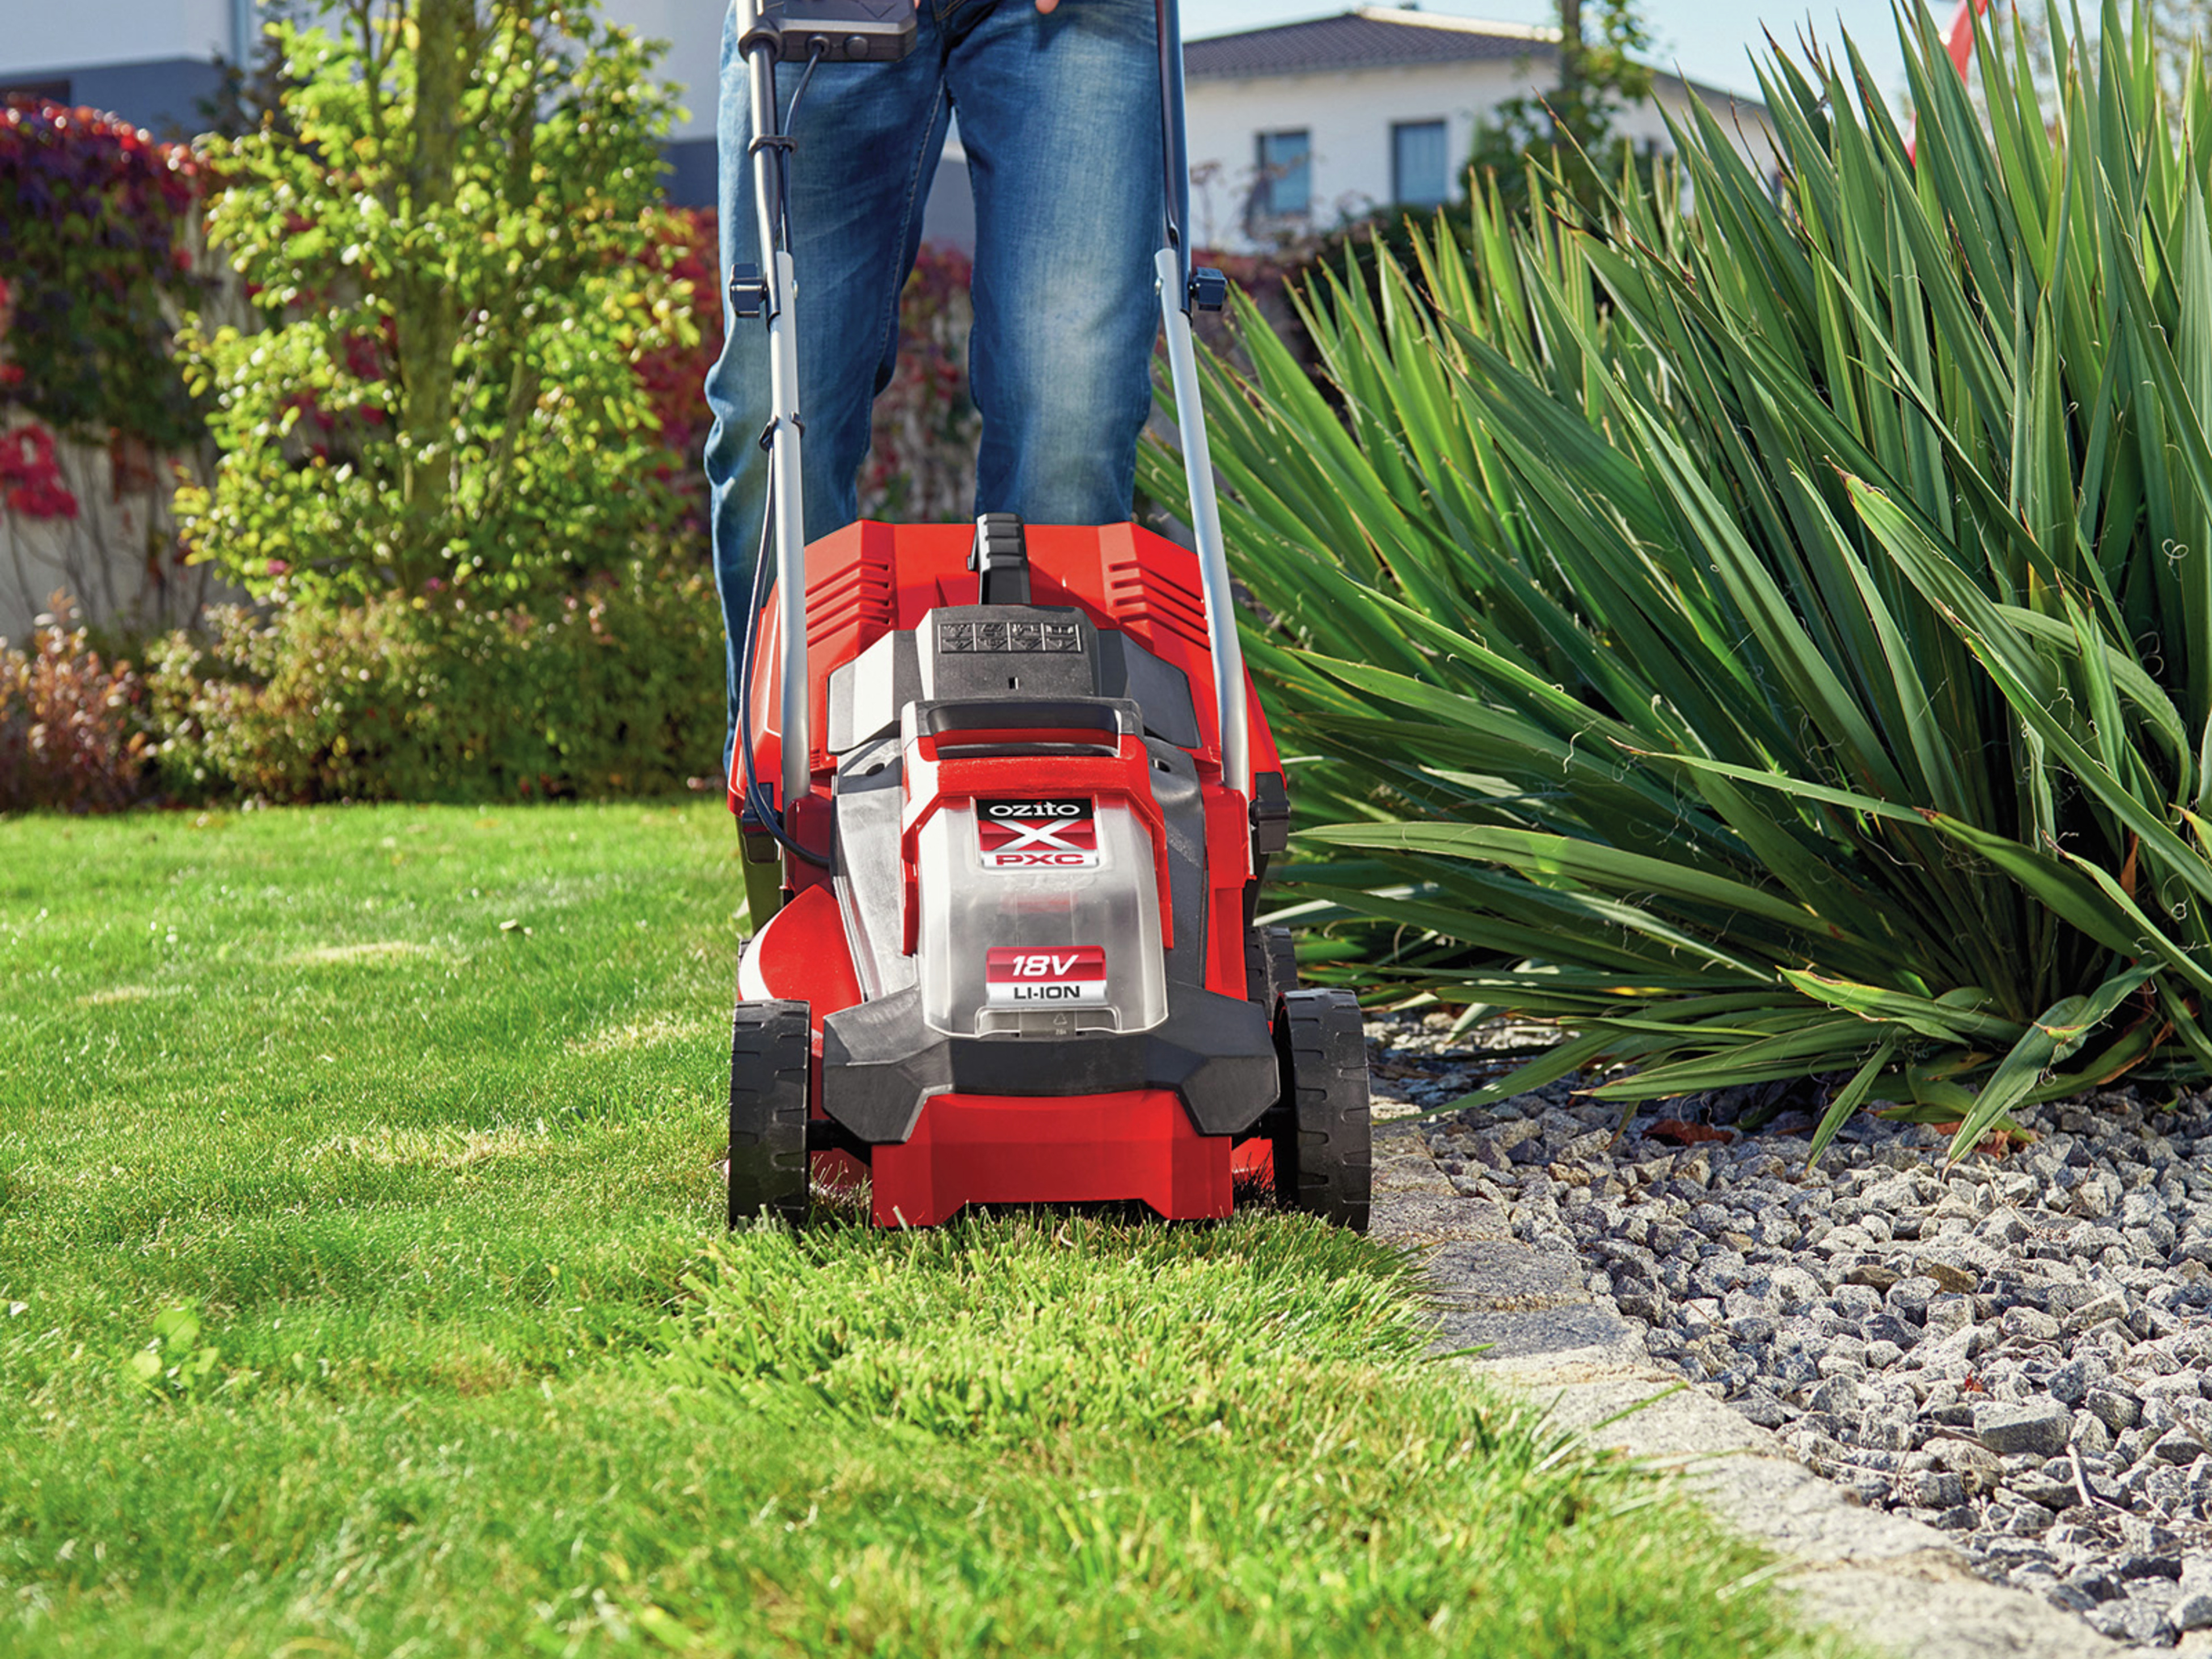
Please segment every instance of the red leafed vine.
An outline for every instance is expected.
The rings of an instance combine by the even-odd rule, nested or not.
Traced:
[[[54,435],[45,425],[34,422],[0,433],[0,509],[36,520],[76,517],[79,503],[64,482],[58,464]],[[0,277],[0,391],[22,378],[20,367],[4,359],[11,319],[10,290],[4,277]]]

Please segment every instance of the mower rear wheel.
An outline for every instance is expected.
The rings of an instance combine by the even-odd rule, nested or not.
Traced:
[[[728,1218],[732,1229],[765,1211],[797,1228],[808,1219],[810,1171],[807,1137],[811,1042],[811,1006],[804,1000],[738,1001],[734,1013],[729,1110]]]
[[[1371,1136],[1369,1075],[1360,1010],[1353,994],[1340,989],[1291,990],[1283,996],[1275,1024],[1275,1040],[1282,1072],[1284,1098],[1269,1119],[1277,1200],[1283,1207],[1313,1213],[1359,1233],[1368,1227],[1371,1192]]]

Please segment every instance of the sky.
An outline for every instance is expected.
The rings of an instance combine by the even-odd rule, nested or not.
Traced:
[[[1723,90],[1757,94],[1757,83],[1747,54],[1765,50],[1764,32],[1793,47],[1799,31],[1810,27],[1824,43],[1832,44],[1847,29],[1893,106],[1901,101],[1904,78],[1889,0],[1826,0],[1825,4],[1793,0],[1642,0],[1642,12],[1655,40],[1654,63]],[[1358,0],[1180,0],[1184,38],[1194,39],[1336,14],[1350,8]],[[1422,9],[1437,13],[1527,24],[1556,23],[1556,0],[1422,0]],[[1938,1],[1938,23],[1948,24],[1955,6]]]

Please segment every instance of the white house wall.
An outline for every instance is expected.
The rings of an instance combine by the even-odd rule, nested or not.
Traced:
[[[1194,173],[1192,210],[1198,242],[1206,246],[1246,249],[1243,215],[1257,176],[1257,136],[1262,132],[1304,129],[1310,133],[1310,220],[1321,229],[1359,215],[1390,196],[1391,129],[1394,123],[1441,119],[1447,121],[1447,151],[1455,167],[1469,150],[1477,115],[1512,94],[1519,81],[1510,63],[1415,65],[1312,75],[1194,81],[1187,88],[1188,153]]]
[[[659,78],[678,82],[688,117],[671,135],[675,142],[712,140],[715,131],[720,39],[727,5],[716,0],[603,0],[602,14],[608,21],[623,26],[641,37],[666,43],[669,49],[659,66]]]
[[[5,26],[0,27],[0,70],[12,78],[28,79],[44,73],[100,66],[230,55],[234,50],[235,21],[232,0],[61,0],[51,4],[34,0],[4,0]]]
[[[1540,91],[1552,83],[1549,64],[1475,61],[1301,75],[1196,80],[1188,87],[1188,153],[1193,170],[1192,212],[1200,246],[1249,252],[1257,246],[1246,233],[1244,210],[1257,176],[1257,137],[1262,132],[1306,130],[1311,142],[1310,228],[1324,231],[1389,203],[1393,193],[1391,130],[1397,123],[1444,119],[1455,191],[1478,124],[1504,100]],[[1624,112],[1615,130],[1632,141],[1672,149],[1657,104],[1680,113],[1688,109],[1688,94],[1677,82],[1657,88],[1653,101]],[[1753,106],[1740,116],[1723,112],[1732,132],[1739,118],[1747,133],[1765,134],[1765,113]]]

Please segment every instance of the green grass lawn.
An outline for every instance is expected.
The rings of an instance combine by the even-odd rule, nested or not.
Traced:
[[[1419,1292],[1391,1251],[1290,1217],[1174,1227],[1048,1213],[965,1221],[931,1235],[879,1235],[848,1224],[724,1237],[718,1176],[739,884],[733,835],[719,805],[520,809],[364,809],[0,821],[0,1653],[202,1655],[702,1653],[1741,1655],[1804,1652],[1758,1587],[1758,1562],[1630,1474],[1555,1443],[1446,1367],[1425,1363]]]

